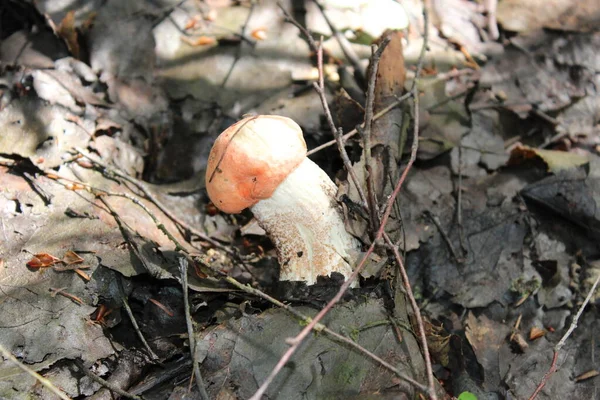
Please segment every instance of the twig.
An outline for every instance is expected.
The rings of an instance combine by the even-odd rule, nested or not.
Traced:
[[[7,350],[0,344],[0,352],[4,358],[8,359],[12,362],[19,368],[31,376],[38,381],[44,386],[61,399],[66,400],[72,400],[69,396],[59,389],[49,380],[45,378],[19,361],[12,353]]]
[[[320,2],[315,0],[314,2],[320,10],[322,15],[332,32],[345,56],[352,65],[363,83],[365,80],[365,71],[358,57],[352,48],[348,40],[343,34],[338,31],[329,18],[326,14]]]
[[[159,358],[153,351],[146,340],[139,327],[127,300],[120,276],[121,275],[117,275],[117,280],[118,288],[121,296],[122,304],[131,322],[133,327],[144,346],[154,361],[157,361]],[[117,224],[122,225],[115,211],[111,208],[110,204],[101,197],[99,198],[103,203],[109,210],[117,222]],[[135,247],[136,246],[131,246],[131,247],[138,258],[143,262],[143,259]],[[131,243],[131,239],[127,238],[125,239]],[[121,227],[121,231],[124,232],[124,227]]]
[[[196,380],[196,383],[202,400],[209,400],[208,394],[206,391],[200,369],[196,357],[196,345],[190,310],[188,291],[188,281],[187,277],[188,269],[188,260],[184,257],[179,257],[179,266],[181,277],[181,281],[184,299],[184,306],[188,335],[188,340],[190,349],[190,353],[193,365],[193,369]]]
[[[75,361],[79,369],[87,376],[94,381],[98,383],[112,392],[129,399],[138,400],[143,400],[143,398],[139,396],[134,395],[128,392],[109,382],[93,373],[83,366],[83,364],[78,360]]]
[[[402,379],[411,384],[418,389],[427,392],[427,387],[423,385],[385,361],[378,356],[361,346],[352,340],[326,327],[325,325],[318,323],[312,328],[316,332],[322,332],[340,342],[356,350],[360,353],[367,356]],[[277,300],[259,290],[247,285],[243,285],[232,277],[228,277],[224,279],[237,288],[249,294],[258,296],[287,311],[302,322],[306,324],[310,323],[311,318],[301,313],[292,307]]]
[[[409,162],[402,175],[399,183],[397,187],[394,191],[394,198],[402,185],[400,183],[405,179],[409,169],[416,159],[419,137],[419,104],[418,81],[424,62],[424,57],[428,46],[429,30],[428,22],[429,18],[426,3],[424,0],[423,5],[424,28],[423,43],[420,53],[415,73],[415,77],[412,83],[411,91],[414,103],[414,136],[411,148],[411,156]],[[433,373],[430,358],[425,356],[425,363],[428,382],[430,399],[437,400],[437,396],[435,392],[435,386]],[[426,337],[421,334],[421,340],[424,353],[428,355],[428,347]],[[424,327],[421,320],[418,325],[419,331],[424,331]],[[407,289],[409,296],[413,295],[408,284]],[[415,314],[419,315],[418,322],[420,319],[420,312],[416,310]],[[391,206],[390,209],[387,214],[391,211]]]
[[[232,251],[217,241],[192,227],[183,221],[175,215],[154,196],[148,188],[145,183],[138,180],[124,173],[118,169],[108,165],[98,158],[89,153],[83,149],[77,147],[73,149],[87,158],[95,164],[101,167],[108,172],[125,180],[131,183],[140,189],[144,195],[162,211],[167,217],[187,231],[195,235],[202,240],[212,245],[229,253]]]
[[[397,101],[391,104],[374,115],[373,121],[376,121],[382,117],[393,109],[400,105],[403,101],[412,96],[412,89],[397,99]],[[472,73],[473,71],[469,69],[465,69],[461,70],[453,71],[447,73],[439,74],[437,79],[449,79],[458,76]],[[336,144],[336,140],[331,140],[316,147],[308,151],[307,155],[311,155],[316,153],[326,148]],[[357,134],[359,132],[355,129],[346,134],[341,138],[345,141]]]
[[[426,335],[423,321],[419,307],[414,297],[411,286],[410,281],[397,246],[395,246],[387,234],[383,234],[384,239],[394,254],[402,279],[405,290],[413,311],[416,320],[419,333],[419,337],[421,341],[423,349],[422,349],[428,377],[433,377],[432,369]],[[429,382],[429,394],[432,399],[435,398],[435,387],[432,378]]]
[[[147,207],[137,198],[126,193],[113,192],[109,191],[100,190],[100,193],[104,193],[105,195],[119,197],[123,197],[129,200],[144,210],[148,216],[152,219],[158,229],[166,235],[168,239],[172,241],[176,246],[175,251],[185,250],[179,241],[178,242],[175,238],[162,222],[161,223],[151,210]]]
[[[351,284],[357,277],[366,264],[366,260],[374,250],[376,244],[381,241],[388,220],[392,211],[394,202],[417,156],[419,137],[418,112],[418,95],[416,83],[421,71],[428,40],[428,13],[424,3],[423,9],[425,29],[423,46],[420,54],[413,86],[411,91],[414,99],[415,110],[414,136],[412,145],[410,158],[395,187],[386,204],[385,211],[381,220],[381,223],[374,240],[350,277],[343,283],[338,292],[327,304],[297,336],[287,341],[291,346],[281,357],[267,378],[250,399],[251,400],[260,400],[275,377],[290,359],[302,342],[333,306],[339,302]],[[432,400],[437,400],[433,374],[430,359],[425,359],[428,382],[428,388],[427,393]],[[425,349],[427,346],[426,338],[422,338],[422,344]],[[421,325],[420,329],[424,329]]]
[[[122,304],[133,326],[136,333],[151,357],[156,362],[159,358],[153,351],[149,345],[139,327],[127,300],[124,294],[125,293],[121,293],[122,299]]]
[[[393,109],[400,105],[403,101],[412,96],[412,92],[408,92],[397,100],[374,115],[373,121],[376,121],[382,117]],[[335,139],[318,146],[307,152],[308,157],[309,156],[319,151],[336,144],[336,140]],[[352,137],[358,133],[358,129],[354,129],[347,133],[343,135],[342,138],[345,141]]]
[[[318,47],[316,50],[317,56],[317,64],[319,80],[318,84],[314,82],[313,86],[318,94],[331,131],[337,143],[339,152],[345,167],[354,184],[361,199],[363,208],[369,210],[368,202],[357,177],[345,148],[344,142],[342,138],[342,132],[341,128],[338,129],[335,125],[327,101],[325,91],[323,65],[323,55],[322,42],[319,42]],[[314,41],[312,38],[308,41],[314,45]]]
[[[425,213],[436,226],[439,232],[449,249],[453,257],[458,264],[463,263],[464,261],[463,257],[459,257],[454,248],[450,239],[446,233],[443,229],[439,220],[431,211],[426,211]]]
[[[600,281],[600,275],[599,275],[589,291],[584,301],[578,310],[567,331],[554,347],[554,352],[552,362],[550,368],[544,375],[541,381],[534,392],[529,398],[529,400],[534,400],[545,385],[554,372],[556,372],[559,353],[563,346],[565,345],[566,341],[572,333],[577,327],[578,322],[584,310],[591,299]]]
[[[76,296],[65,291],[66,288],[48,288],[51,293],[51,297],[55,297],[56,295],[60,295],[68,299],[69,299],[78,305],[82,305],[84,304],[82,300]]]
[[[457,205],[457,222],[459,238],[463,255],[466,254],[466,247],[463,238],[462,208],[462,197],[463,191],[462,186],[463,172],[462,174],[463,156],[463,146],[459,141],[458,150],[458,170]],[[462,143],[462,136],[461,141]]]
[[[366,179],[368,195],[368,202],[370,214],[370,234],[373,234],[375,228],[379,223],[379,219],[377,203],[374,187],[374,182],[372,174],[371,155],[371,131],[373,119],[373,108],[378,67],[381,56],[386,47],[390,41],[389,36],[382,40],[379,46],[372,45],[371,67],[367,89],[365,109],[365,120],[362,129],[358,129],[363,139],[363,147],[366,175]]]
[[[323,57],[322,40],[318,43],[315,41],[309,31],[293,18],[279,2],[278,6],[284,14],[286,21],[297,27],[305,37],[310,47],[317,54],[318,83],[313,83],[313,87],[319,96],[329,127],[334,138],[333,144],[337,143],[339,152],[345,167],[356,188],[362,203],[362,207],[368,210],[368,204],[367,199],[356,175],[346,151],[342,131],[336,127],[330,110],[327,101],[325,90],[323,66]]]
[[[232,74],[235,67],[240,59],[242,53],[242,47],[238,46],[236,50],[236,54],[232,63],[223,80],[221,84],[221,88],[225,88]],[[244,33],[248,25],[253,13],[255,9],[255,2],[251,2],[250,7],[248,14],[240,31],[240,37],[245,37]],[[251,46],[255,46],[257,44],[253,41],[249,41],[251,44]]]

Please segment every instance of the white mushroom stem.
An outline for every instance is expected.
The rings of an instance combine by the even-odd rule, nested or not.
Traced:
[[[353,250],[359,250],[359,242],[346,231],[340,206],[335,199],[337,188],[328,176],[313,162],[307,158],[279,185],[270,198],[257,202],[251,209],[259,224],[269,235],[276,246],[281,267],[280,280],[293,281],[306,281],[308,286],[316,283],[317,276],[330,276],[332,272],[337,272],[348,278],[353,270],[349,262],[352,262]]]

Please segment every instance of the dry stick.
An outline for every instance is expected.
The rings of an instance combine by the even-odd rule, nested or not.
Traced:
[[[570,325],[567,331],[555,346],[552,362],[550,368],[543,377],[542,380],[534,392],[529,398],[529,400],[534,400],[539,393],[543,388],[553,373],[556,372],[559,353],[562,348],[574,330],[577,328],[578,322],[585,308],[591,299],[600,281],[600,275],[599,275],[592,286]]]
[[[101,189],[95,189],[90,186],[90,189],[94,189],[108,196],[122,197],[127,199],[141,208],[148,214],[155,224],[158,229],[165,234],[165,235],[170,240],[177,245],[174,251],[184,250],[179,243],[168,230],[163,223],[159,221],[157,217],[153,214],[151,210],[146,207],[139,199],[126,193],[113,192],[109,191],[105,191]]]
[[[122,303],[125,310],[139,338],[142,342],[144,346],[149,353],[153,361],[158,361],[159,357],[154,353],[149,344],[142,333],[130,307],[126,297],[122,292]]]
[[[80,370],[87,376],[94,381],[98,383],[110,391],[115,393],[123,397],[134,400],[143,400],[141,396],[134,395],[128,392],[100,377],[90,371],[86,368],[84,366],[81,362],[76,362]]]
[[[361,199],[363,207],[368,211],[370,206],[360,184],[345,148],[344,142],[342,138],[342,130],[337,128],[336,127],[330,111],[325,93],[323,66],[323,56],[322,41],[320,41],[316,50],[317,54],[317,63],[319,79],[319,83],[313,83],[314,87],[318,94],[330,128],[338,146],[338,150],[340,154],[346,169],[354,184]],[[313,45],[315,41],[310,38],[309,42]]]
[[[454,259],[458,263],[464,263],[464,257],[459,257],[454,248],[450,239],[446,233],[443,229],[439,220],[436,215],[434,215],[431,211],[427,210],[425,213],[435,225],[450,251]]]
[[[374,115],[373,120],[374,121],[378,120],[393,109],[400,105],[402,102],[412,95],[410,92],[400,97],[400,98]],[[319,151],[336,144],[336,140],[335,139],[318,146],[307,152],[308,157],[309,156]],[[342,138],[345,141],[352,137],[358,133],[358,129],[354,129],[347,133],[343,135]]]
[[[339,152],[345,167],[354,184],[361,199],[363,208],[368,209],[368,204],[367,199],[356,175],[344,146],[344,142],[341,130],[336,127],[328,105],[325,90],[323,67],[323,57],[322,40],[317,44],[308,30],[295,20],[279,2],[278,5],[284,14],[286,21],[297,27],[305,37],[310,47],[317,55],[317,66],[319,79],[318,83],[312,83],[319,97],[330,129],[334,137],[334,144],[337,143]]]
[[[429,18],[426,1],[423,1],[423,22],[424,26],[423,43],[418,61],[414,79],[412,84],[411,91],[414,103],[414,136],[411,148],[411,156],[409,162],[402,175],[401,180],[404,180],[411,166],[416,159],[419,139],[419,105],[418,80],[423,67],[425,54],[427,49],[429,34],[429,29],[428,25]],[[432,400],[437,400],[437,396],[435,392],[435,386],[433,372],[427,342],[426,336],[422,333],[420,338],[423,349],[429,388],[429,395]],[[414,311],[417,318],[419,331],[424,332],[420,311],[417,307]],[[410,286],[407,281],[405,286],[409,299],[414,302],[414,297]],[[394,191],[393,196],[395,197],[400,188],[400,183]],[[388,216],[390,211],[386,211]]]
[[[459,237],[461,248],[463,255],[466,255],[466,247],[463,238],[462,210],[462,192],[463,194],[462,185],[462,181],[463,177],[462,170],[463,161],[462,154],[462,137],[461,137],[458,148],[458,156],[459,160],[458,167],[458,178],[457,209],[457,221]]]
[[[397,262],[402,278],[406,292],[408,298],[414,313],[417,324],[420,339],[423,345],[423,350],[426,367],[428,378],[433,377],[431,367],[429,350],[427,344],[426,334],[423,321],[419,307],[414,297],[411,286],[410,281],[397,246],[394,245],[394,244],[386,233],[383,234],[384,239],[393,252]],[[433,399],[435,394],[435,387],[432,378],[429,382],[429,392],[431,398]]]
[[[413,385],[420,390],[427,391],[426,387],[403,373],[393,366],[361,346],[349,339],[327,328],[319,323],[314,329],[316,333],[322,331],[355,349],[359,352],[371,358],[395,374],[400,378],[405,380]],[[100,193],[110,196],[124,197],[130,200],[143,209],[151,218],[157,226],[175,245],[177,249],[186,254],[188,253],[183,246],[154,215],[147,207],[136,198],[125,193],[109,192],[101,189],[95,188],[91,185],[54,174],[57,178],[66,180],[86,187],[93,192]],[[224,279],[234,286],[250,294],[256,295],[269,301],[275,305],[285,309],[289,312],[307,323],[310,322],[310,318],[300,313],[291,307],[286,305],[271,297],[259,290],[242,284],[230,276]],[[195,362],[195,351],[191,360]],[[186,320],[191,321],[191,317],[188,319],[186,314]]]
[[[340,288],[338,292],[327,304],[297,336],[288,340],[290,347],[281,357],[265,381],[249,400],[260,400],[270,384],[296,351],[302,342],[333,306],[339,302],[351,284],[357,277],[366,264],[366,260],[374,250],[376,243],[380,241],[382,237],[393,207],[394,202],[416,158],[418,147],[419,136],[418,117],[418,95],[416,83],[422,69],[424,57],[427,45],[428,33],[428,13],[424,3],[423,10],[425,31],[424,36],[423,46],[420,54],[413,86],[411,91],[415,102],[415,113],[414,136],[412,145],[410,158],[396,185],[392,194],[388,200],[386,206],[380,225],[374,240],[350,277],[344,283]],[[428,389],[427,393],[432,400],[437,400],[431,362],[428,356],[428,351],[427,342],[425,337],[421,337],[422,345],[427,356],[425,358],[426,370],[428,378]],[[421,314],[417,307],[416,314]],[[418,328],[424,330],[422,325]],[[407,290],[410,292],[410,285]]]
[[[200,395],[203,400],[209,400],[209,397],[206,391],[200,369],[199,364],[196,360],[196,344],[190,311],[190,308],[188,292],[188,282],[187,278],[188,262],[185,257],[179,257],[179,265],[181,277],[181,281],[184,299],[184,308],[188,333],[188,339],[190,350],[191,358],[193,361],[193,369],[197,385]]]
[[[376,121],[382,117],[393,109],[400,105],[403,101],[412,96],[412,91],[410,91],[400,97],[393,103],[383,109],[374,115],[373,121]],[[473,70],[460,70],[453,73],[440,74],[437,79],[446,79],[465,74],[471,73]],[[335,139],[330,141],[322,144],[308,151],[307,155],[311,155],[326,148],[336,144]],[[351,130],[341,138],[345,141],[357,134],[359,132],[355,129]]]
[[[351,339],[340,334],[326,327],[325,325],[319,323],[314,326],[314,332],[322,332],[340,342],[343,343],[375,361],[396,375],[424,392],[427,392],[427,387],[418,382],[381,358],[355,342]],[[312,318],[301,313],[292,307],[283,303],[259,290],[248,285],[244,285],[232,278],[228,277],[224,279],[234,286],[247,293],[258,296],[287,311],[302,322],[306,324],[310,323]]]
[[[420,390],[426,393],[428,388],[403,373],[393,366],[350,339],[343,336],[333,331],[321,324],[318,324],[313,328],[316,333],[322,331],[325,333],[355,349],[359,352],[369,357],[381,365]],[[108,192],[94,187],[88,184],[58,175],[52,172],[52,176],[56,177],[56,179],[62,179],[84,186],[94,193],[102,193],[106,195],[124,197],[130,199],[144,210],[175,245],[182,252],[186,254],[188,253],[183,246],[158,220],[148,208],[132,196],[124,193]],[[226,277],[225,280],[234,286],[250,294],[256,295],[284,309],[303,321],[309,323],[311,319],[289,306],[271,297],[259,290],[243,284],[231,277]],[[103,385],[109,389],[114,390],[107,384]]]
[[[368,83],[365,110],[365,119],[362,131],[359,129],[363,138],[363,150],[365,159],[366,179],[368,194],[368,198],[370,214],[370,234],[372,234],[379,221],[378,209],[377,204],[377,200],[375,195],[374,182],[372,174],[371,157],[371,131],[373,119],[373,109],[375,94],[375,90],[378,67],[381,55],[390,41],[389,36],[382,40],[379,47],[376,45],[372,45],[371,69]]]
[[[199,237],[202,240],[209,243],[213,246],[231,254],[231,251],[225,246],[201,232],[190,226],[175,215],[156,198],[150,191],[144,183],[120,171],[119,169],[111,167],[98,158],[80,148],[76,147],[73,149],[91,161],[104,169],[108,172],[117,176],[133,184],[141,190],[147,198],[159,208],[166,216],[184,229]]]
[[[326,14],[324,9],[320,2],[315,0],[314,2],[320,10],[322,15],[336,39],[341,49],[345,56],[352,65],[364,83],[365,77],[365,72],[360,60],[352,48],[345,36],[338,31],[329,18]]]
[[[2,356],[17,365],[17,367],[24,371],[38,381],[44,386],[61,399],[66,400],[72,400],[71,398],[59,389],[49,380],[45,378],[22,363],[10,352],[1,345],[0,346],[0,352]]]
[[[119,289],[122,299],[123,306],[133,326],[136,333],[153,360],[154,361],[160,360],[159,358],[150,347],[139,327],[126,298],[124,289],[123,289],[121,280],[119,278],[118,283]],[[101,196],[96,196],[105,206],[109,211],[117,223],[121,228],[122,233],[126,232],[124,227],[117,213],[107,201]],[[130,247],[140,262],[144,263],[143,258],[139,251],[130,238],[126,237],[127,242],[130,243]]]

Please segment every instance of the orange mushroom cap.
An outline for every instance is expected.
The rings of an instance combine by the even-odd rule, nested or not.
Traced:
[[[286,178],[306,157],[307,150],[301,128],[292,120],[286,117],[270,115],[245,117],[221,133],[214,144],[209,155],[206,176],[206,186],[209,197],[216,207],[227,213],[238,213],[263,199],[269,198],[275,190]]]

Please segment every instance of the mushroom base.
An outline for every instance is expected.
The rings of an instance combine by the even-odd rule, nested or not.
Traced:
[[[280,280],[287,281],[304,281],[309,285],[316,283],[317,276],[329,276],[333,272],[341,273],[346,279],[352,274],[353,269],[349,263],[355,261],[351,258],[352,250],[359,250],[359,242],[345,230],[341,209],[335,198],[337,188],[328,176],[311,160],[305,159],[277,188],[271,197],[255,204],[251,209],[259,224],[269,235],[276,246],[281,267]]]

